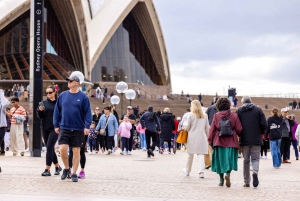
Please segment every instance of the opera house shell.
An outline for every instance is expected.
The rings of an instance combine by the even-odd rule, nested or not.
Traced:
[[[45,82],[57,82],[62,81],[74,70],[82,71],[87,79],[93,83],[106,82],[115,82],[124,81],[128,83],[135,83],[147,85],[171,86],[171,80],[167,53],[162,31],[156,11],[152,0],[44,0],[44,66],[43,78]],[[0,85],[25,82],[29,82],[30,62],[30,0],[0,0]]]

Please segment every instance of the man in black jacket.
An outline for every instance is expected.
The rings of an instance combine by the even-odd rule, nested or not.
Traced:
[[[242,148],[244,160],[243,170],[244,174],[244,187],[250,187],[250,180],[251,182],[250,173],[250,156],[251,158],[253,173],[253,187],[257,187],[259,183],[258,178],[259,164],[260,154],[262,142],[262,135],[267,128],[267,124],[265,116],[261,109],[253,104],[249,96],[244,96],[241,101],[243,104],[237,111],[238,116],[242,124],[243,129],[240,135],[240,144]]]
[[[292,119],[290,115],[286,115],[288,114],[288,110],[287,108],[283,108],[282,107],[281,112],[282,115],[280,116],[282,120],[281,125],[281,135],[282,133],[280,152],[281,150],[281,156],[283,160],[282,162],[285,163],[290,163],[292,162],[288,161],[288,153],[290,148],[290,144],[292,136],[292,131],[291,127],[295,125],[295,123]]]

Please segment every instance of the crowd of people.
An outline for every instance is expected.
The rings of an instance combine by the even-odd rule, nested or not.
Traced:
[[[77,182],[79,178],[85,178],[86,153],[93,155],[99,153],[110,155],[116,153],[119,148],[120,155],[131,155],[136,147],[145,152],[147,157],[154,157],[157,150],[159,154],[176,154],[177,150],[183,149],[187,154],[187,161],[183,173],[188,177],[191,172],[194,155],[197,154],[199,169],[199,178],[205,178],[204,170],[210,168],[219,175],[219,186],[231,187],[231,172],[238,169],[237,163],[241,153],[244,159],[243,164],[244,187],[250,187],[251,180],[254,187],[259,185],[258,175],[260,158],[267,158],[267,150],[270,149],[274,168],[278,169],[282,163],[290,165],[290,144],[294,147],[296,160],[299,160],[298,149],[298,142],[300,129],[294,115],[288,115],[288,109],[283,107],[280,111],[276,108],[272,109],[271,116],[267,120],[261,108],[253,104],[250,97],[244,96],[241,101],[242,105],[234,113],[230,109],[232,108],[231,101],[225,97],[215,98],[211,106],[207,108],[202,107],[201,100],[203,95],[199,95],[200,100],[190,100],[191,106],[182,117],[176,117],[172,113],[170,108],[165,108],[156,112],[150,104],[146,110],[140,112],[138,107],[128,106],[125,114],[118,115],[113,105],[104,106],[103,110],[97,107],[92,112],[89,100],[84,89],[80,88],[80,81],[78,77],[72,75],[67,79],[69,90],[58,94],[59,91],[56,86],[48,86],[45,91],[47,98],[41,102],[36,110],[37,117],[41,120],[41,130],[44,143],[47,148],[45,169],[40,175],[45,176],[51,176],[51,164],[55,165],[54,175],[58,175],[62,172],[61,179],[71,178],[73,182]],[[28,145],[24,135],[27,131],[27,127],[28,115],[25,109],[20,105],[18,95],[8,99],[4,91],[0,89],[0,131],[1,155],[5,155],[5,151],[12,151],[14,157],[19,154],[23,156]],[[185,144],[176,143],[180,130],[188,130],[188,138]],[[59,164],[55,146],[58,141],[60,147],[59,152],[63,164]],[[104,89],[103,100],[107,94]],[[80,173],[76,174],[80,164]],[[252,178],[250,174],[250,165],[252,169]]]

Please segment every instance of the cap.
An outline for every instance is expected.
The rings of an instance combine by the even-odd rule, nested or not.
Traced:
[[[288,109],[287,108],[283,108],[282,107],[281,112],[288,112]]]
[[[132,110],[133,109],[132,106],[128,106],[127,109],[131,109]]]
[[[68,81],[73,81],[80,82],[80,79],[76,76],[71,76],[73,77],[69,76],[71,77],[65,79]]]

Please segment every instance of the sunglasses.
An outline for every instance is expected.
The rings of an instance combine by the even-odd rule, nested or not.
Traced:
[[[11,103],[14,104],[12,103],[16,103],[12,101]]]
[[[97,110],[101,110],[99,109],[94,109]]]
[[[75,80],[70,80],[67,82],[71,83]]]
[[[52,94],[54,92],[46,92],[46,94]]]

